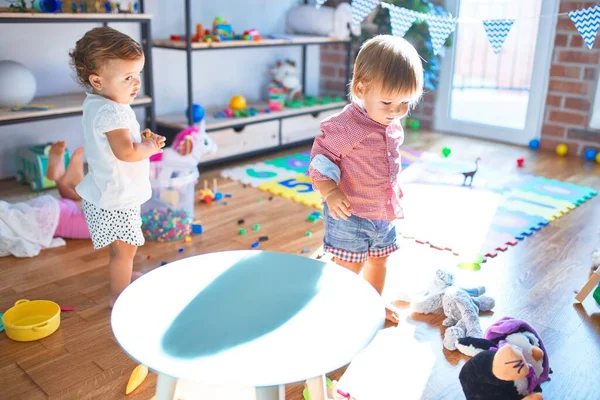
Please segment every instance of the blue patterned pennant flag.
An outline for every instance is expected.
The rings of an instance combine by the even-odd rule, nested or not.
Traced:
[[[317,9],[321,7],[327,0],[316,0],[316,4],[315,5]]]
[[[600,25],[600,5],[588,8],[575,10],[567,13],[569,16],[589,49],[592,49],[598,29]]]
[[[351,3],[352,11],[353,20],[352,18],[352,25],[359,26],[362,22],[373,10],[380,2],[380,0],[352,0],[352,5]]]
[[[417,13],[413,11],[387,3],[381,3],[382,7],[389,9],[391,29],[394,36],[398,36],[403,37],[413,24],[417,18]]]
[[[444,44],[449,35],[455,30],[456,24],[456,20],[451,17],[444,17],[429,15],[425,16],[429,29],[434,55],[437,55]]]
[[[489,41],[495,54],[499,54],[507,36],[515,20],[513,19],[492,19],[490,20],[484,20],[483,23]]]

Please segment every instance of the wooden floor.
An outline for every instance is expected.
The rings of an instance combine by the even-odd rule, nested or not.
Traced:
[[[44,251],[33,259],[0,258],[0,312],[5,311],[18,299],[51,299],[62,305],[76,307],[76,312],[63,312],[61,328],[48,338],[33,343],[16,343],[0,333],[0,399],[153,399],[156,377],[152,373],[139,389],[130,396],[123,395],[127,380],[136,364],[121,351],[112,335],[108,310],[107,251],[93,251],[89,241],[68,241],[66,247]],[[505,315],[524,319],[538,329],[546,344],[554,373],[551,381],[543,385],[545,399],[600,399],[600,308],[590,296],[581,306],[574,303],[574,292],[582,286],[590,274],[592,251],[600,246],[600,199],[596,197],[485,264],[480,272],[467,272],[455,268],[458,281],[485,285],[497,303],[494,312],[480,318],[484,328]],[[405,305],[399,303],[402,317],[399,325],[382,330],[371,346],[352,363],[341,380],[341,386],[359,400],[408,399],[463,399],[457,376],[466,358],[457,353],[444,351],[441,342],[443,334],[442,317],[410,314]],[[234,194],[227,204],[198,205],[195,215],[203,221],[205,232],[190,243],[148,244],[140,249],[135,260],[135,269],[144,273],[162,263],[197,254],[228,249],[248,249],[255,235],[239,236],[237,220],[244,217],[248,224],[260,223],[260,235],[268,235],[270,240],[261,244],[262,249],[298,253],[305,247],[318,249],[323,233],[322,222],[314,224],[304,221],[312,209],[277,196],[269,201],[269,194],[220,178],[220,190]],[[485,164],[500,169],[513,169],[517,157],[525,157],[525,172],[600,188],[600,166],[588,164],[577,158],[560,158],[551,153],[533,153],[527,149],[439,134],[415,133],[407,135],[406,146],[439,152],[444,145],[453,149],[452,156],[471,160],[479,155]],[[391,259],[386,294],[392,296],[410,286],[422,284],[434,268],[456,264],[452,255],[404,240],[401,249]],[[1,199],[27,199],[27,189],[9,181],[0,183]],[[287,391],[289,399],[301,399],[302,385],[290,385]],[[218,171],[208,171],[203,177],[217,176]],[[329,376],[339,380],[342,370]],[[313,232],[312,238],[304,235],[307,229]],[[184,246],[183,254],[176,250]]]

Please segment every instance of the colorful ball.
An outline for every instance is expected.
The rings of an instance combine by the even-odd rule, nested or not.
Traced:
[[[199,122],[203,120],[205,115],[205,111],[203,107],[201,105],[197,104],[193,104],[192,109],[192,113],[193,121],[195,122]],[[190,109],[186,109],[185,112],[186,118]]]
[[[540,141],[537,139],[531,139],[529,143],[529,147],[534,150],[535,150],[539,149],[540,145]]]
[[[233,110],[236,111],[234,110],[240,111],[245,109],[246,107],[246,100],[243,96],[239,95],[236,95],[231,98],[229,103],[229,107]]]
[[[596,155],[595,159],[598,164],[600,164],[600,152]]]
[[[556,151],[557,155],[561,156],[565,156],[568,152],[568,147],[566,144],[562,144],[562,143],[556,146]]]
[[[598,153],[597,150],[593,149],[594,148],[590,148],[585,151],[584,156],[587,161],[593,161],[595,160]]]

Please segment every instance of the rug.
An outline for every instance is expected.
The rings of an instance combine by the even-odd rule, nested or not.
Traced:
[[[460,256],[482,255],[484,259],[492,257],[518,243],[598,194],[593,188],[522,173],[516,167],[508,166],[504,169],[490,168],[480,161],[472,186],[463,186],[463,172],[475,169],[475,161],[464,161],[443,157],[436,154],[406,148],[401,151],[403,169],[400,175],[401,186],[404,194],[403,203],[405,219],[397,221],[397,230],[400,236],[442,250],[446,250]],[[322,210],[320,194],[314,191],[307,173],[310,156],[309,151],[262,162],[224,170],[222,176],[256,187],[261,190]]]

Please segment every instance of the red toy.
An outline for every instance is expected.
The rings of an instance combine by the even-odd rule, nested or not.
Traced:
[[[523,167],[524,163],[524,158],[518,158],[517,161],[517,165],[519,168]]]

